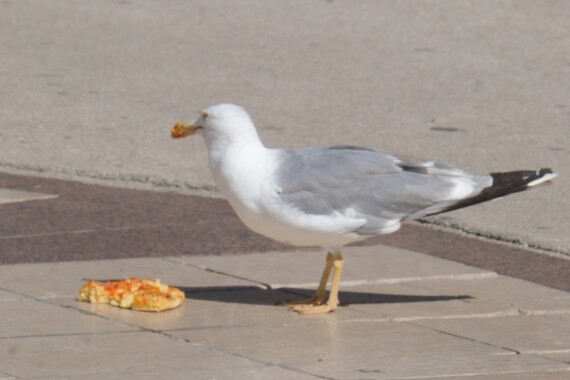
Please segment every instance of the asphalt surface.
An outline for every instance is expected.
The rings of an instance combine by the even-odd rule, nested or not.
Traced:
[[[437,220],[454,228],[503,240],[515,240],[551,251],[569,253],[570,168],[570,96],[570,2],[566,1],[347,1],[192,1],[57,1],[0,1],[0,171],[105,183],[120,187],[137,187],[216,196],[203,144],[198,139],[172,142],[168,130],[175,121],[192,119],[200,108],[229,100],[249,109],[267,146],[279,147],[346,144],[361,145],[414,159],[437,159],[477,173],[550,167],[561,173],[554,186],[449,214]]]
[[[250,231],[243,225],[225,200],[172,193],[125,189],[74,182],[0,173],[0,188],[57,195],[57,198],[2,205],[0,217],[0,264],[28,263],[145,257],[212,255],[297,250],[265,238]],[[566,291],[570,291],[570,260],[552,257],[521,249],[452,232],[439,230],[408,223],[397,233],[371,239],[360,245],[373,245],[382,244],[453,260],[498,273],[519,278]]]

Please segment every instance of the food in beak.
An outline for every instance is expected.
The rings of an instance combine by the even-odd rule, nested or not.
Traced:
[[[171,137],[174,138],[182,138],[187,137],[187,136],[192,134],[197,128],[194,126],[188,123],[180,122],[181,123],[177,123],[172,127],[171,132]]]

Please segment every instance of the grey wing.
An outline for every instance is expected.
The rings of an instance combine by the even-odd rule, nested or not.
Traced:
[[[297,150],[284,150],[280,151],[279,168],[276,174],[279,199],[305,213],[320,215],[342,214],[364,219],[366,223],[355,231],[360,234],[374,234],[391,232],[398,229],[400,221],[407,218],[416,218],[440,212],[461,200],[476,195],[493,182],[489,176],[476,177],[455,168],[433,162],[416,163],[406,163],[392,156],[363,148],[351,147],[334,147]]]

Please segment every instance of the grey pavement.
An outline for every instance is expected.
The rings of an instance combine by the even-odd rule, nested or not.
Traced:
[[[397,233],[343,250],[346,262],[341,287],[341,306],[336,313],[317,316],[300,316],[277,304],[284,300],[310,296],[316,289],[326,253],[305,248],[296,251],[248,232],[224,200],[170,193],[115,188],[82,183],[0,173],[0,183],[9,188],[0,209],[0,317],[0,379],[163,379],[247,379],[256,378],[297,379],[463,379],[561,379],[569,376],[570,261],[437,229],[406,225]],[[87,279],[110,280],[135,276],[156,278],[183,289],[188,299],[182,308],[157,315],[77,302],[78,290]]]
[[[192,256],[5,265],[0,270],[0,379],[362,379],[463,379],[490,380],[529,379],[561,380],[570,377],[570,294],[458,263],[387,246],[346,249],[346,270],[341,287],[341,305],[336,313],[314,316],[301,316],[278,304],[282,300],[296,298],[314,291],[325,252],[279,252],[233,256]],[[138,312],[76,301],[78,290],[86,279],[115,279],[127,276],[157,276],[163,281],[186,291],[187,299],[181,308],[161,313]]]
[[[105,1],[5,1],[0,2],[0,140],[0,168],[5,171],[100,182],[123,187],[148,187],[216,196],[202,141],[172,142],[168,130],[175,121],[192,119],[200,108],[223,101],[239,103],[250,111],[267,146],[347,145],[361,145],[415,159],[435,159],[478,172],[552,167],[561,174],[552,187],[446,215],[436,221],[454,228],[569,254],[570,250],[569,222],[570,112],[570,3],[566,1],[330,1]]]

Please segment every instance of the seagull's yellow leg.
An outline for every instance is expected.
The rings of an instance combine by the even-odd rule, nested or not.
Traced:
[[[318,304],[300,304],[291,306],[291,310],[304,314],[321,314],[335,311],[339,303],[338,295],[343,264],[343,258],[340,252],[336,252],[332,254],[328,253],[331,257],[330,262],[329,260],[329,256],[327,256],[327,268],[332,261],[331,267],[328,271],[325,282],[325,287],[331,269],[334,269],[334,271],[331,289],[328,300],[323,304],[321,300]],[[316,297],[319,291],[317,291]]]
[[[334,258],[332,252],[328,252],[326,260],[326,264],[321,278],[319,286],[314,296],[307,299],[295,300],[285,302],[282,304],[286,306],[309,305],[314,306],[321,305],[325,301],[326,293],[326,285],[327,285],[331,270],[333,269],[334,262]]]

